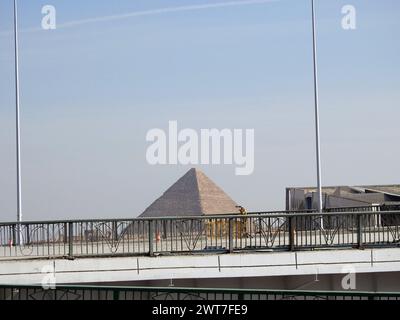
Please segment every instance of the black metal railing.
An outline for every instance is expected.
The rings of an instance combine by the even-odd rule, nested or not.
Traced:
[[[357,211],[331,212],[321,214],[314,212],[281,212],[277,213],[271,212],[253,213],[246,215],[221,215],[190,217],[174,217],[131,219],[85,220],[52,221],[13,223],[0,223],[0,259],[26,257],[66,257],[144,255],[190,253],[198,252],[207,253],[264,250],[299,250],[342,247],[353,248],[384,246],[398,246],[400,242],[400,211]]]
[[[204,288],[188,288],[166,287],[161,288],[153,287],[126,287],[104,286],[58,286],[53,289],[45,289],[40,286],[0,286],[0,300],[162,300],[241,300],[245,301],[256,300],[400,300],[400,293],[368,292],[340,291],[303,291],[281,290],[247,289],[226,289]]]

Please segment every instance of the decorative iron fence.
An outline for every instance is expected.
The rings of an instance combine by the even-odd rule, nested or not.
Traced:
[[[24,257],[66,257],[144,255],[190,253],[215,253],[263,250],[303,250],[320,248],[390,246],[400,246],[400,211],[348,211],[346,212],[328,212],[321,214],[313,212],[260,213],[244,215],[217,215],[209,216],[131,219],[85,220],[10,223],[0,223],[0,259]]]
[[[400,293],[364,292],[342,291],[302,291],[280,290],[235,289],[182,288],[172,287],[157,288],[153,287],[134,287],[80,286],[58,286],[54,289],[45,289],[39,286],[0,286],[0,300],[161,300],[195,300],[199,301],[226,300],[240,300],[244,301],[257,300],[400,300]]]

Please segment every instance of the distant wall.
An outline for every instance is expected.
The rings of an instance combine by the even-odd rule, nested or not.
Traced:
[[[306,192],[302,189],[292,188],[286,188],[286,210],[293,210],[318,209],[318,196],[317,192],[313,192],[311,196],[311,200],[309,202],[306,196]],[[349,199],[344,198],[339,196],[323,194],[323,199],[322,203],[324,208],[345,207],[350,207],[367,206],[368,203],[360,201]]]

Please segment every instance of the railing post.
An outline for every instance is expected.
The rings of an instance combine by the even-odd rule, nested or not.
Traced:
[[[26,226],[26,244],[29,245],[30,243],[30,227],[28,223]]]
[[[154,255],[153,236],[154,232],[154,222],[153,220],[149,220],[149,233],[148,237],[149,243],[149,255],[152,256]]]
[[[73,257],[73,222],[69,222],[68,225],[68,247],[69,245],[68,253],[68,257],[72,259]]]
[[[294,251],[295,249],[295,227],[296,221],[294,216],[290,216],[288,219],[289,219],[289,249],[290,251]]]
[[[11,245],[13,246],[16,246],[17,244],[16,229],[17,229],[16,225],[12,225],[11,230],[12,235],[10,236],[12,236],[11,243],[12,241]]]
[[[66,245],[68,242],[68,223],[64,223],[64,238],[63,240]]]
[[[363,219],[362,221],[362,216],[363,215],[359,214],[357,216],[357,246],[360,250],[361,249],[363,248],[363,244],[362,235],[363,237],[362,229],[362,225]]]
[[[233,218],[229,218],[228,224],[229,230],[229,253],[233,253]]]
[[[120,295],[120,291],[117,289],[113,289],[113,300],[117,300],[115,301],[119,300]]]
[[[118,226],[116,221],[113,221],[112,226],[113,234],[113,238],[116,242],[118,239]]]

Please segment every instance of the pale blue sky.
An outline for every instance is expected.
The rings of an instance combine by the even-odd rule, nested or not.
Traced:
[[[49,4],[56,6],[58,24],[131,12],[225,1],[134,1],[128,0],[110,1],[20,0],[20,44],[23,210],[24,220],[107,217],[135,217],[190,167],[182,166],[149,166],[146,161],[146,131],[158,127],[166,129],[169,120],[177,120],[181,128],[255,128],[255,170],[253,175],[240,177],[234,175],[234,166],[206,166],[200,167],[239,203],[251,210],[284,209],[285,186],[315,185],[315,171],[310,0],[284,0],[268,3],[177,12],[82,24],[50,31],[40,30],[42,5]],[[323,185],[400,183],[399,160],[400,36],[400,2],[396,0],[317,0]],[[0,220],[15,220],[15,162],[13,62],[12,0],[0,0]],[[350,3],[357,8],[357,30],[347,32],[341,28],[341,7]]]

